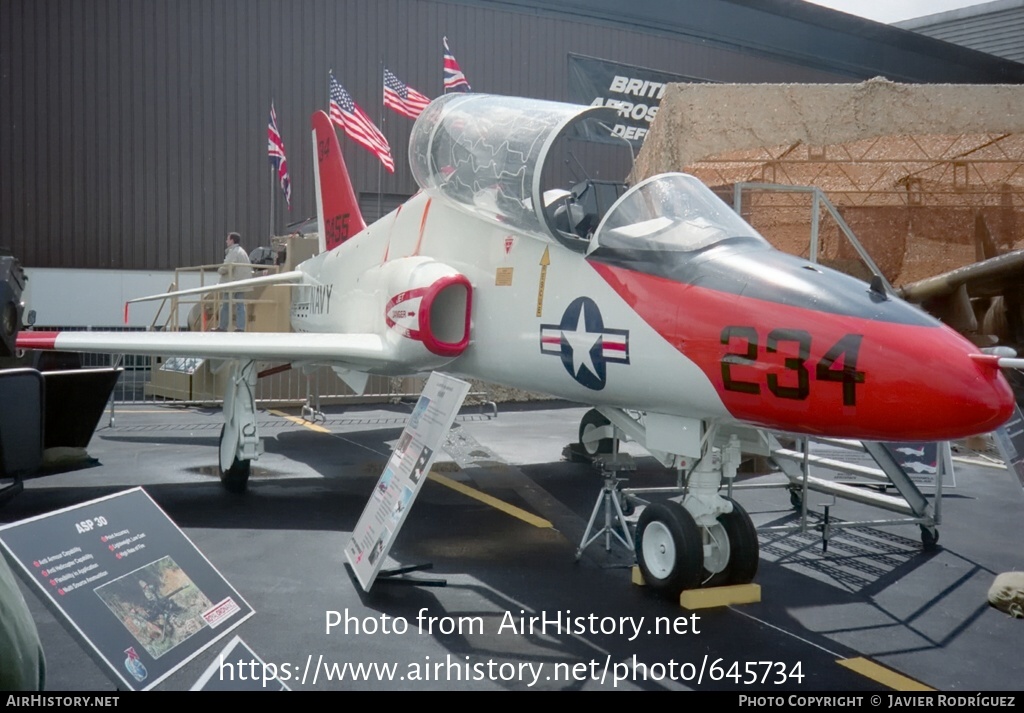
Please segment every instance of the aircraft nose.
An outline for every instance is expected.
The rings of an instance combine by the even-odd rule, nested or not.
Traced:
[[[914,420],[920,420],[922,426],[931,431],[933,440],[951,440],[991,432],[1007,421],[1014,411],[1015,401],[1011,387],[998,365],[998,361],[977,353],[977,349],[958,334],[943,329],[944,334],[939,337],[934,354],[948,354],[947,359],[935,364],[933,368],[922,368],[917,378],[926,392],[921,394],[919,411]]]
[[[857,385],[856,417],[863,427],[860,437],[870,440],[895,441],[938,441],[955,440],[991,432],[1006,422],[1013,413],[1015,402],[1011,387],[1000,369],[997,358],[981,354],[977,348],[957,332],[936,322],[931,325],[906,325],[896,328],[891,324],[875,323],[876,331],[865,338],[866,349],[862,351],[860,363],[864,364],[864,383]]]
[[[980,385],[975,393],[975,399],[978,403],[973,406],[976,416],[983,420],[986,413],[990,414],[988,419],[982,421],[986,426],[985,433],[994,430],[1005,423],[1012,415],[1017,402],[1011,386],[999,366],[998,357],[988,357],[987,355],[971,354],[972,365],[980,371],[980,379],[984,386]]]

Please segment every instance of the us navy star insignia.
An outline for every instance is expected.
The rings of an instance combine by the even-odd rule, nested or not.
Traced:
[[[559,356],[568,374],[584,387],[594,390],[602,390],[607,382],[607,363],[629,363],[629,330],[605,328],[600,310],[592,299],[584,296],[576,298],[566,307],[559,324],[542,324],[540,328],[541,350],[543,354]]]

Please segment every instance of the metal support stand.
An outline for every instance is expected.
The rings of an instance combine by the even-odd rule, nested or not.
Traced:
[[[12,482],[8,485],[0,486],[0,504],[1,506],[24,490],[24,486],[22,478],[20,476],[14,478]]]
[[[584,550],[604,534],[605,540],[605,550],[610,552],[613,538],[632,553],[635,549],[633,539],[628,527],[621,504],[622,495],[619,484],[627,479],[618,477],[618,473],[637,470],[631,455],[615,453],[611,455],[594,457],[593,464],[602,473],[603,484],[594,506],[592,513],[579,547],[576,552],[576,560],[580,559]],[[604,523],[600,530],[591,534],[596,521],[603,509]]]
[[[953,470],[948,441],[938,444],[934,499],[929,500],[885,444],[877,442],[858,442],[835,439],[804,439],[798,446],[784,447],[772,433],[764,432],[766,451],[758,453],[770,457],[786,476],[791,503],[800,513],[800,524],[761,527],[762,531],[791,531],[808,532],[808,496],[811,491],[832,495],[833,500],[826,512],[826,523],[814,526],[823,531],[823,551],[827,551],[827,540],[841,528],[916,524],[920,526],[923,549],[930,550],[936,549],[939,535],[937,527],[940,523],[943,478]],[[830,508],[836,506],[836,497],[906,516],[898,519],[846,521],[831,517]],[[826,457],[810,453],[809,440],[820,441],[828,445],[868,454],[875,463],[875,467],[859,462],[847,461],[841,457]],[[812,466],[852,476],[880,489],[881,493],[860,486],[863,482],[851,484],[808,475]],[[896,488],[900,497],[885,494],[888,487]],[[749,487],[776,487],[753,485]]]
[[[498,414],[497,406],[496,402],[489,400],[484,400],[479,404],[480,412],[483,413],[486,406],[490,409],[492,418],[497,418]]]
[[[116,400],[115,396],[116,384],[114,389],[112,389],[108,400],[109,410],[109,415],[108,428],[115,428],[115,408]],[[113,356],[111,367],[113,369],[121,368],[124,357],[124,354]],[[123,370],[118,380],[123,384],[126,376]],[[133,397],[134,399],[134,390]]]
[[[830,512],[831,504],[827,504],[823,506],[824,513],[824,517],[822,525],[822,552],[827,553],[828,544],[831,534],[831,529]]]

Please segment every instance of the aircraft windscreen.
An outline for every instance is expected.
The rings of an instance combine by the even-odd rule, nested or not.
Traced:
[[[541,188],[544,160],[551,145],[577,121],[607,111],[603,109],[548,101],[477,94],[453,94],[438,98],[421,114],[413,128],[409,148],[412,173],[419,186],[430,195],[443,198],[474,214],[544,236],[550,235],[542,208],[547,198]]]
[[[591,253],[597,246],[614,249],[647,250],[696,251],[731,237],[752,237],[763,241],[756,231],[698,179],[685,174],[664,174],[649,179],[632,188],[610,211],[598,229],[590,249]]]

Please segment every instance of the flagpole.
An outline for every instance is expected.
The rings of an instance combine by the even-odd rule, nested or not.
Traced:
[[[382,180],[383,166],[381,162],[378,162],[378,182],[377,205],[377,212],[378,220],[382,215],[382,201],[381,197],[382,189]],[[383,137],[383,127],[386,120],[385,116],[386,112],[383,103],[383,58],[379,58],[379,75],[381,78],[382,95],[381,128],[379,128]]]
[[[275,172],[272,164],[270,167],[271,180],[270,185],[270,228],[269,237],[274,238],[275,218]]]
[[[270,221],[269,238],[273,238],[275,221],[275,204],[274,200],[275,182],[275,172],[273,162],[271,162],[270,169],[271,178],[270,185]],[[273,120],[274,108],[273,98],[271,104],[271,117]]]

